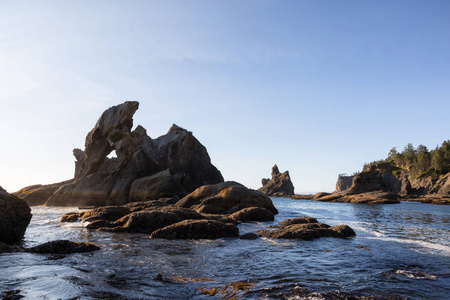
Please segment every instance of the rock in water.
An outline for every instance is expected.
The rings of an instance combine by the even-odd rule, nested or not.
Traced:
[[[273,165],[272,172],[271,174],[272,178],[270,179],[262,179],[263,186],[258,190],[269,196],[285,196],[294,195],[294,187],[291,180],[289,175],[289,171],[285,171],[284,173],[280,173],[277,165]]]
[[[100,250],[100,247],[92,243],[86,242],[74,242],[67,240],[58,240],[49,242],[27,249],[26,251],[34,253],[47,254],[62,254],[81,253],[90,252]]]
[[[231,214],[245,208],[256,207],[262,207],[277,215],[278,211],[274,206],[272,201],[269,197],[258,191],[249,189],[239,183],[231,181],[226,182],[213,185],[206,185],[199,188],[176,203],[175,206],[193,209],[201,213],[214,214]]]
[[[174,224],[157,230],[151,234],[150,238],[178,239],[213,239],[227,237],[239,237],[239,230],[236,225],[212,220],[186,220]]]
[[[121,205],[134,201],[141,201],[164,197],[183,197],[203,185],[223,182],[223,178],[220,172],[212,164],[206,149],[190,132],[176,125],[172,126],[167,134],[156,139],[150,138],[143,126],[138,126],[132,132],[133,122],[133,116],[139,106],[139,102],[131,101],[110,108],[103,113],[92,130],[87,135],[84,150],[74,148],[75,164],[75,176],[73,180],[58,184],[42,186],[34,186],[23,189],[17,193],[34,205],[44,204],[54,206],[92,206]],[[113,150],[117,154],[116,159],[107,157]]]
[[[32,216],[30,207],[26,203],[26,202],[19,198],[6,192],[3,188],[0,187],[0,242],[3,243],[9,244],[18,242],[23,236],[30,221]]]

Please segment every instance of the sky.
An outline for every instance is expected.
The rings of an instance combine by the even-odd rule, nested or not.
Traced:
[[[74,167],[73,148],[84,148],[85,138],[105,109],[127,101],[140,101],[140,107],[134,117],[134,126],[143,125],[152,139],[165,134],[173,123],[189,130],[207,148],[213,164],[221,171],[225,179],[237,181],[253,189],[261,188],[261,179],[269,176],[274,163],[282,171],[289,170],[297,194],[334,190],[338,174],[360,171],[364,163],[385,158],[392,147],[401,149],[409,143],[433,148],[450,138],[450,1],[379,0],[375,1],[321,0],[150,1],[82,1],[0,1],[0,185],[10,193],[29,185],[59,182],[73,177]]]

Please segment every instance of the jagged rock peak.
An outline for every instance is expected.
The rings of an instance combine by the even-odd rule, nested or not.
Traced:
[[[275,164],[272,169],[272,178],[270,179],[263,178],[262,181],[263,186],[258,190],[265,194],[271,196],[285,196],[294,194],[294,187],[290,178],[289,171],[287,171],[280,173],[277,165]]]
[[[87,134],[85,147],[84,151],[80,149],[74,149],[75,163],[75,180],[57,185],[39,187],[33,190],[33,194],[40,194],[46,205],[53,206],[90,205],[100,206],[107,205],[122,205],[132,201],[142,201],[161,196],[168,197],[174,196],[183,197],[203,185],[223,182],[223,178],[219,170],[212,164],[206,148],[194,137],[192,133],[178,126],[173,124],[168,133],[156,139],[149,138],[145,128],[138,126],[132,131],[134,114],[139,107],[139,103],[134,101],[111,107],[102,114],[91,131]],[[114,150],[117,157],[107,157]]]
[[[271,174],[272,178],[277,175],[280,174],[279,170],[277,165],[276,164],[272,167],[272,171]]]

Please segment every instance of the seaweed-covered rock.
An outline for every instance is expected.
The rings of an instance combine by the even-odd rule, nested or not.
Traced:
[[[0,242],[3,243],[10,244],[18,242],[23,236],[29,223],[32,217],[31,210],[27,203],[23,200],[15,196],[8,193],[0,187]]]
[[[186,221],[179,222],[155,231],[151,234],[150,238],[178,239],[212,239],[228,237],[239,237],[239,230],[236,225],[233,224],[210,220],[184,220]]]

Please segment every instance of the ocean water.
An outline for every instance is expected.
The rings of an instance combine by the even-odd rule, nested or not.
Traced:
[[[328,299],[326,294],[334,291],[362,296],[374,295],[379,298],[395,296],[411,299],[450,299],[450,206],[439,206],[409,202],[391,205],[375,205],[332,203],[273,198],[274,203],[280,212],[274,222],[258,222],[238,225],[241,233],[253,232],[286,219],[302,216],[309,216],[329,225],[347,224],[355,230],[357,237],[348,239],[324,238],[311,241],[261,239],[253,240],[228,239],[208,240],[183,240],[169,241],[157,239],[153,240],[142,234],[125,234],[88,231],[83,223],[60,223],[59,218],[66,212],[79,210],[75,208],[32,207],[33,218],[22,243],[27,247],[58,239],[93,242],[102,248],[99,252],[65,255],[45,255],[25,253],[0,254],[0,296],[8,291],[17,291],[26,299],[219,299],[224,295],[219,293],[214,296],[205,295],[201,292],[207,288],[223,287],[233,282],[244,281],[252,287],[245,291],[237,291],[236,296],[248,299]]]

